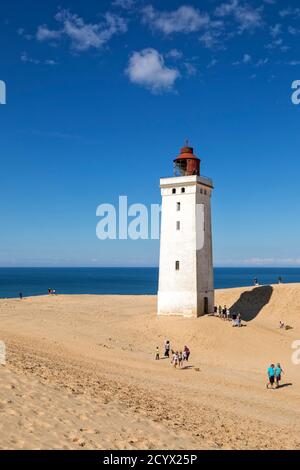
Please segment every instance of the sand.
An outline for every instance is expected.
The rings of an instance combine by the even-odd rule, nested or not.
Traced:
[[[292,342],[300,339],[300,285],[291,284],[253,288],[220,290],[216,291],[216,302],[238,309],[244,320],[243,328],[233,328],[230,323],[211,316],[194,319],[175,317],[156,317],[156,296],[119,296],[65,295],[0,300],[0,340],[5,341],[7,349],[7,364],[0,367],[0,413],[1,449],[300,449],[300,365],[292,364]],[[169,360],[154,361],[156,345],[162,350],[165,338],[170,339],[172,348],[180,350],[186,343],[191,349],[190,365],[182,370],[174,370]],[[283,386],[277,390],[266,390],[266,369],[270,362],[282,362],[284,371]],[[292,326],[288,331],[278,329],[279,319]]]

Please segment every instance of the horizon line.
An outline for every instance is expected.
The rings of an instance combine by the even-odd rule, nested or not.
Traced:
[[[66,266],[29,266],[1,266],[0,264],[0,269],[159,269],[159,266],[112,266],[104,265],[106,266],[92,266],[88,265]],[[241,265],[214,265],[213,269],[217,268],[220,269],[222,268],[227,269],[254,269],[256,268],[260,269],[264,268],[269,269],[288,269],[290,268],[295,269],[299,268],[300,270],[300,265],[247,265],[249,266]]]

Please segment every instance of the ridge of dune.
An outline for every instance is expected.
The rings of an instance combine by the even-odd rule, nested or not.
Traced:
[[[244,328],[232,328],[231,323],[212,316],[198,318],[156,317],[156,296],[65,295],[33,297],[22,299],[0,299],[0,339],[5,341],[7,348],[7,365],[0,368],[0,428],[6,429],[0,448],[196,448],[245,449],[300,448],[300,366],[292,362],[292,343],[300,338],[300,284],[275,285],[216,290],[216,304],[226,305],[242,315]],[[155,347],[159,346],[161,350],[166,337],[176,350],[188,344],[192,352],[189,367],[182,370],[174,370],[168,360],[154,361]],[[270,362],[282,362],[284,370],[284,386],[277,390],[265,390],[266,369]],[[279,329],[279,320],[291,326],[289,331]],[[44,402],[51,411],[46,412]]]

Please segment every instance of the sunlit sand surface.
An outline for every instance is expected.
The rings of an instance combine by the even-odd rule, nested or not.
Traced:
[[[7,365],[0,367],[0,424],[2,449],[287,449],[300,448],[300,366],[292,363],[292,342],[300,339],[300,285],[292,284],[267,287],[220,290],[216,292],[216,302],[241,311],[244,327],[234,329],[230,322],[210,316],[194,319],[156,317],[156,296],[120,296],[66,295],[0,300],[0,339],[5,341],[7,348]],[[155,350],[158,345],[162,354],[164,339],[170,339],[172,349],[181,349],[186,343],[191,351],[190,363],[183,370],[175,370],[167,359],[155,361]],[[284,371],[282,387],[276,390],[266,390],[266,370],[271,362],[281,362]],[[290,330],[279,329],[279,320],[291,326]]]

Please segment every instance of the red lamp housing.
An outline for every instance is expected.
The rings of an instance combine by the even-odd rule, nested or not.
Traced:
[[[186,146],[180,149],[180,154],[174,161],[174,172],[175,176],[188,176],[195,175],[200,176],[200,161],[201,161],[198,157],[193,154],[193,148],[189,146]]]

